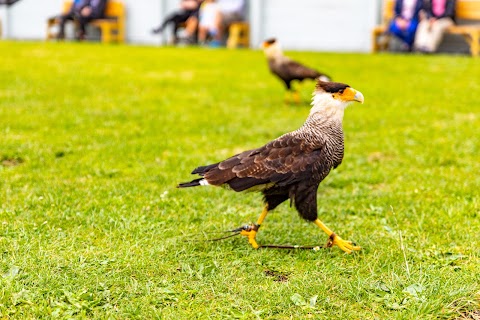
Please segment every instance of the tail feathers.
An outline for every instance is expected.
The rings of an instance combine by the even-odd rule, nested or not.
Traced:
[[[327,82],[333,81],[331,79],[331,77],[328,77],[330,76],[324,74],[320,74],[317,78],[322,81]]]
[[[326,82],[330,82],[332,81],[331,77],[327,75],[316,70],[311,70],[313,71],[310,78],[316,80],[320,80]]]
[[[189,182],[186,182],[178,184],[177,188],[181,188],[192,187],[200,186],[201,184],[201,180],[203,180],[203,178],[198,178],[200,179],[196,179]]]
[[[215,167],[219,164],[217,163],[209,165],[205,166],[202,166],[198,167],[191,172],[191,174],[197,174],[202,175],[206,172]]]

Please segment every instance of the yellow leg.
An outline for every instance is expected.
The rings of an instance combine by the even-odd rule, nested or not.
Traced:
[[[298,92],[299,91],[294,91],[293,94],[293,99],[296,104],[300,104],[300,96]]]
[[[267,203],[264,207],[262,212],[258,219],[256,224],[251,226],[252,227],[247,230],[243,230],[239,233],[247,237],[249,242],[252,246],[252,247],[256,249],[260,247],[259,246],[255,239],[259,228],[263,222],[265,218],[268,213],[268,205]]]
[[[284,99],[285,104],[290,104],[290,91],[286,91]]]
[[[339,246],[339,248],[347,253],[351,253],[353,251],[357,251],[361,249],[361,247],[357,246],[352,243],[352,241],[344,240],[338,236],[331,230],[322,222],[318,219],[317,218],[314,222],[317,226],[321,228],[329,237],[329,242],[328,240],[327,246],[330,247],[335,245]]]
[[[300,104],[300,96],[298,92],[298,91],[287,90],[287,91],[285,94],[285,98],[284,100],[286,104],[290,104],[291,100],[293,100],[293,103],[298,104],[296,105]]]

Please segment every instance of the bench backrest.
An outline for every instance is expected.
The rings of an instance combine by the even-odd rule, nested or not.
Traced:
[[[64,1],[63,6],[62,12],[65,13],[69,12],[72,5],[73,1]]]
[[[125,17],[125,6],[123,2],[119,1],[107,0],[107,5],[105,11],[105,16],[108,17],[121,17],[121,18]]]
[[[480,20],[480,0],[457,0],[456,5],[456,19],[475,20]],[[394,14],[394,10],[395,0],[383,0],[382,17],[382,21],[385,23],[389,21],[393,18]]]
[[[394,12],[395,0],[385,0],[383,1],[382,16],[382,20],[385,24],[386,23],[393,19],[394,15]]]
[[[476,0],[457,0],[456,9],[456,19],[475,20],[480,20],[480,1]]]

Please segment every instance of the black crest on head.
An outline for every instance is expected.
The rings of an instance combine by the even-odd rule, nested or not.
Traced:
[[[334,82],[327,82],[319,80],[318,80],[316,85],[316,89],[331,93],[343,92],[346,88],[351,86],[346,84]]]
[[[270,45],[274,44],[277,40],[274,38],[268,38],[270,39],[266,39],[265,42],[266,43]]]

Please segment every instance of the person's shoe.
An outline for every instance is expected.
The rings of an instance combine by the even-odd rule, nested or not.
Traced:
[[[86,40],[86,34],[83,32],[79,32],[76,38],[78,41],[82,41]]]
[[[222,45],[220,41],[216,40],[212,40],[209,44],[209,47],[216,48],[221,47]]]
[[[406,43],[402,42],[399,46],[399,51],[402,52],[412,52],[412,47]]]
[[[416,46],[414,49],[415,52],[423,54],[430,54],[433,52],[430,49],[424,46]]]
[[[162,32],[163,31],[162,28],[154,28],[156,29],[152,29],[152,33],[154,34],[158,34]]]
[[[184,37],[179,37],[177,43],[181,43],[183,44],[190,45],[195,44],[195,40],[193,36],[186,36]]]

